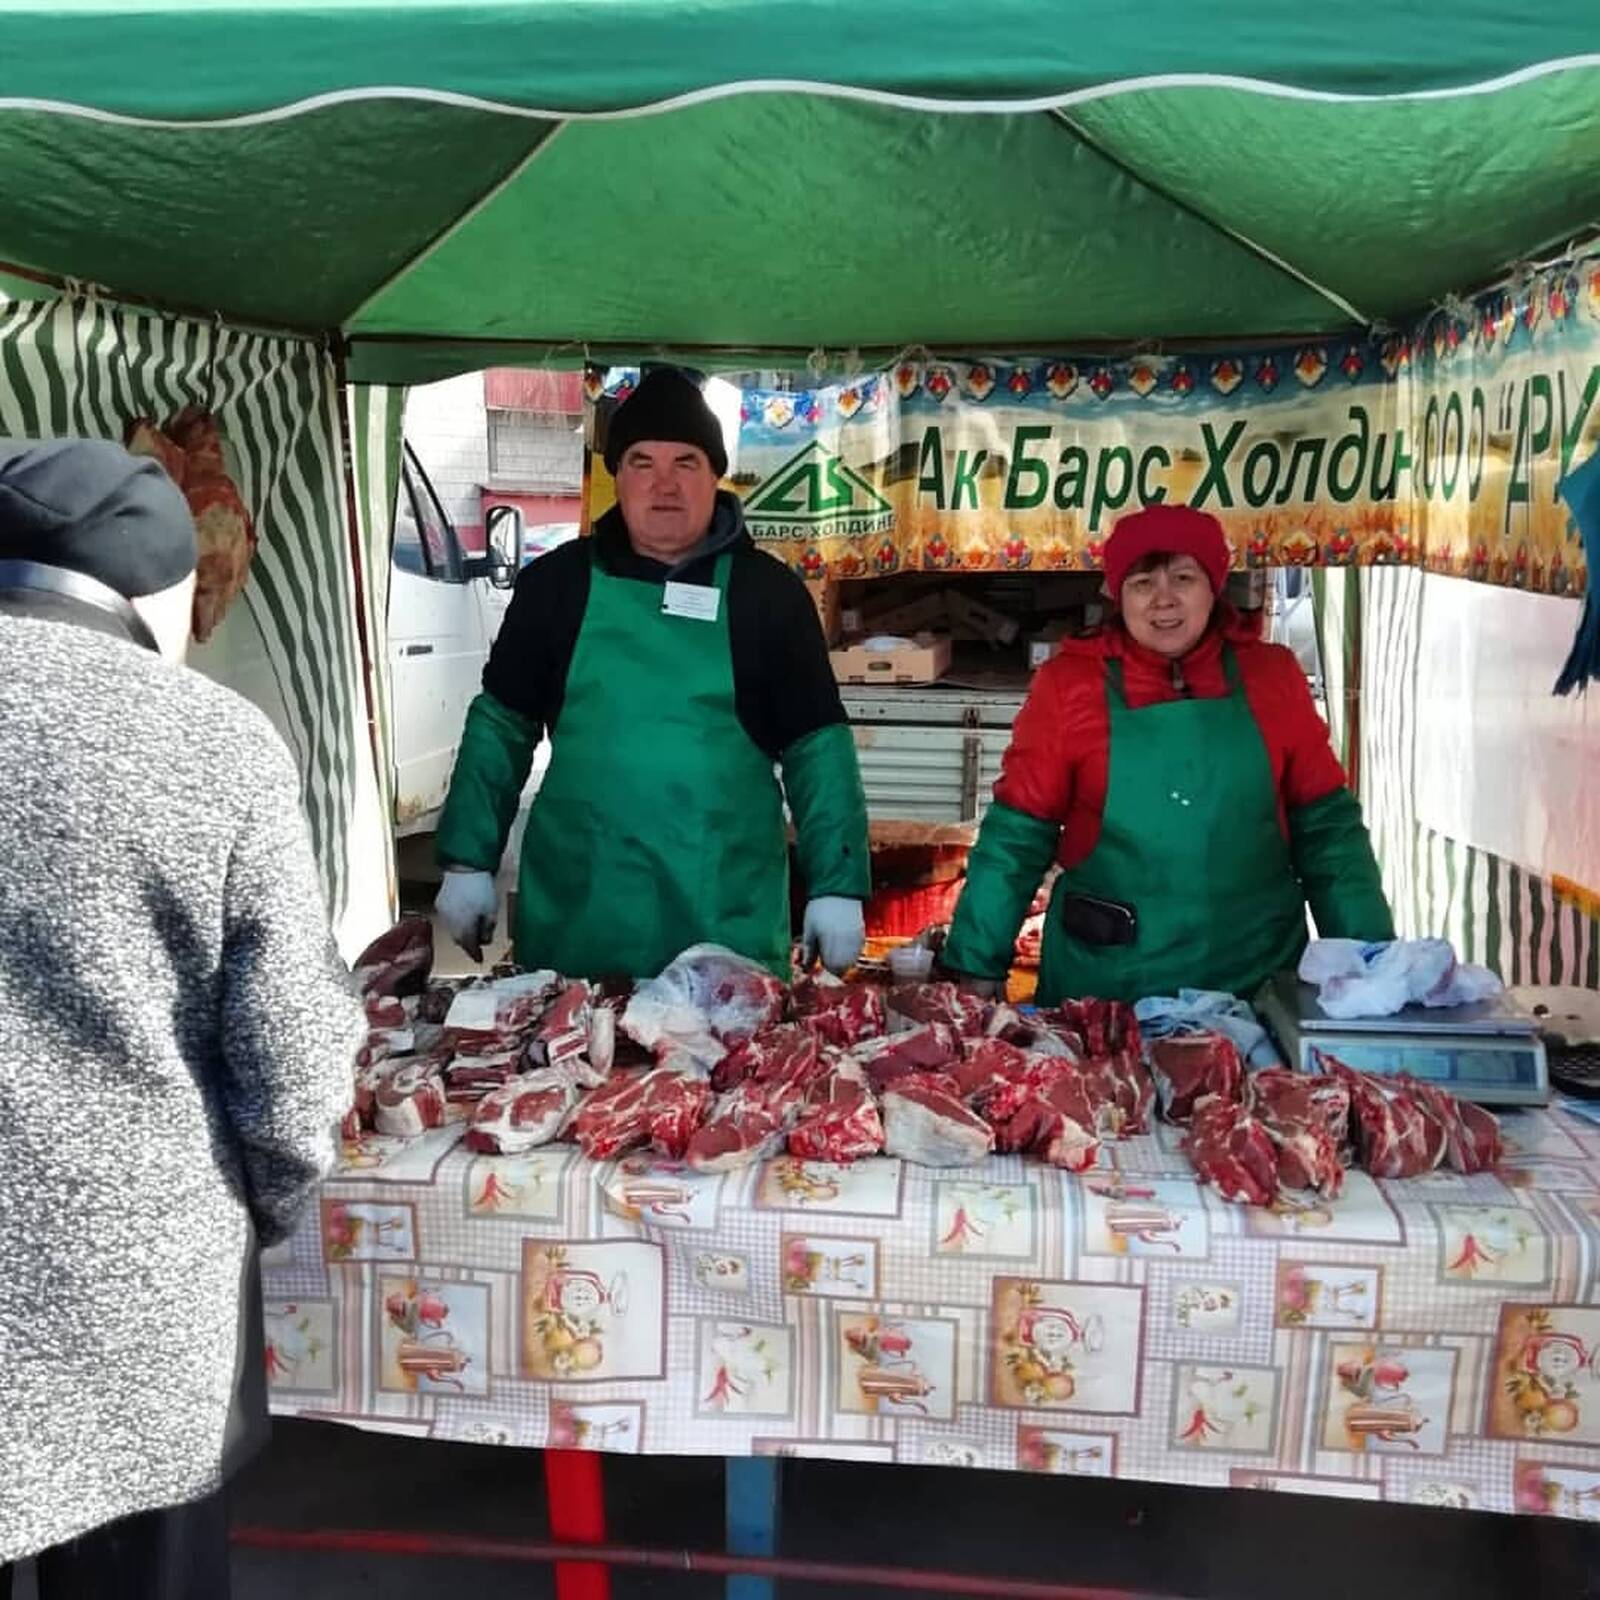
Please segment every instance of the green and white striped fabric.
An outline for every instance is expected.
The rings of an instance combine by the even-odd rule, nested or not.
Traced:
[[[335,928],[347,953],[384,926],[389,916],[390,849],[368,728],[357,635],[335,375],[327,350],[308,340],[248,333],[228,326],[130,308],[87,294],[70,293],[35,299],[0,299],[0,435],[16,437],[85,436],[121,439],[131,419],[145,415],[160,423],[188,404],[202,404],[219,418],[231,473],[256,522],[260,543],[244,592],[210,642],[193,653],[191,664],[254,700],[272,719],[296,756],[303,780],[303,799]]]
[[[1600,988],[1600,919],[1542,875],[1424,825],[1415,814],[1419,647],[1424,584],[1465,582],[1408,568],[1372,568],[1359,572],[1329,572],[1319,591],[1324,663],[1328,663],[1330,719],[1335,745],[1348,764],[1353,736],[1359,747],[1359,790],[1399,930],[1404,936],[1440,936],[1450,939],[1462,957],[1490,965],[1509,983],[1568,983]],[[1357,651],[1360,665],[1359,726],[1353,732],[1341,690]]]
[[[354,479],[358,539],[363,558],[360,592],[369,651],[369,698],[379,759],[376,773],[383,817],[392,819],[396,805],[392,734],[392,690],[387,624],[394,516],[399,491],[406,391],[404,387],[356,384],[347,388],[351,468]],[[397,904],[398,892],[392,851],[388,852],[390,901]]]

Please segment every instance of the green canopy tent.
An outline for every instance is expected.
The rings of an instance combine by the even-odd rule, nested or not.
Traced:
[[[1593,10],[1460,0],[1193,3],[1182,0],[180,0],[0,0],[0,278],[108,292],[59,298],[55,312],[0,306],[0,398],[29,429],[118,432],[127,408],[214,397],[229,428],[262,435],[263,461],[338,457],[332,407],[283,398],[333,384],[332,347],[357,385],[344,445],[352,472],[268,470],[306,510],[262,520],[262,554],[239,609],[278,675],[310,791],[325,793],[328,883],[358,826],[362,746],[383,763],[383,520],[392,505],[397,386],[500,363],[569,365],[676,354],[703,368],[802,365],[820,348],[856,370],[910,346],[991,354],[1256,340],[1402,325],[1600,229],[1600,18]],[[1361,734],[1391,875],[1428,893],[1404,914],[1414,931],[1443,931],[1517,975],[1600,979],[1600,920],[1509,860],[1429,831],[1408,800],[1417,651]],[[1379,568],[1337,586],[1380,650],[1411,640],[1429,574]],[[143,341],[109,308],[120,300],[166,312]],[[334,642],[295,596],[341,593]],[[250,344],[249,329],[309,338]],[[1394,729],[1394,748],[1370,745],[1372,726]]]
[[[1509,7],[1491,0],[1196,6],[1177,0],[588,0],[81,0],[69,5],[0,0],[0,260],[257,327],[344,333],[354,378],[404,383],[491,364],[677,352],[702,364],[797,361],[814,349],[1042,348],[1295,334],[1397,320],[1594,228],[1600,180],[1600,21],[1586,8]]]

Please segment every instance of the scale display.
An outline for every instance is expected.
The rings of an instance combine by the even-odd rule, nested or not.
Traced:
[[[1387,1038],[1353,1037],[1342,1040],[1302,1036],[1299,1069],[1317,1071],[1316,1053],[1323,1050],[1354,1070],[1380,1075],[1405,1074],[1435,1084],[1469,1100],[1503,1093],[1506,1103],[1515,1103],[1524,1094],[1529,1104],[1545,1101],[1543,1049],[1535,1040],[1522,1043],[1425,1043],[1401,1036]]]

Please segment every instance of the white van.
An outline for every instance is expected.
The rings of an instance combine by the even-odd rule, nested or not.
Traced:
[[[403,449],[401,482],[396,509],[389,601],[390,722],[395,756],[395,829],[399,837],[433,830],[446,796],[468,706],[480,687],[483,668],[523,560],[524,535],[521,511],[505,505],[491,509],[486,522],[487,556],[469,557],[409,443]]]

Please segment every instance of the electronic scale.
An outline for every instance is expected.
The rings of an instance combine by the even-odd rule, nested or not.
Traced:
[[[1288,1063],[1301,1071],[1318,1071],[1314,1051],[1330,1054],[1352,1069],[1379,1075],[1404,1073],[1446,1089],[1463,1099],[1488,1105],[1544,1105],[1549,1099],[1549,1075],[1540,1019],[1510,996],[1455,1008],[1409,1007],[1390,1017],[1342,1020],[1328,1018],[1317,1003],[1317,987],[1302,983],[1294,973],[1283,973],[1268,982],[1254,1003],[1256,1010]]]

